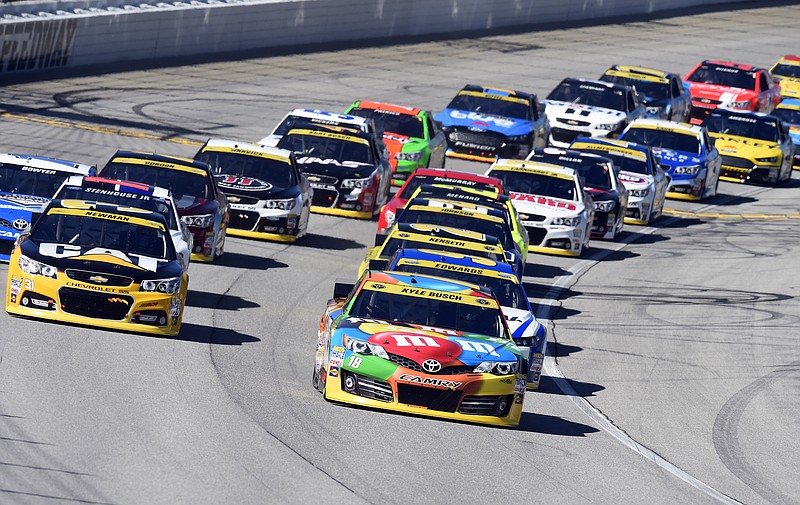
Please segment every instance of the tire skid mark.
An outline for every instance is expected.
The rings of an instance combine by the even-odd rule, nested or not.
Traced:
[[[723,465],[727,468],[740,480],[756,493],[770,503],[779,504],[797,504],[797,500],[786,495],[781,491],[770,484],[761,474],[758,469],[750,464],[747,460],[746,453],[740,448],[738,428],[742,417],[752,400],[775,382],[791,374],[798,374],[800,370],[800,361],[795,361],[758,379],[740,390],[729,399],[720,410],[714,423],[712,434],[715,449]]]

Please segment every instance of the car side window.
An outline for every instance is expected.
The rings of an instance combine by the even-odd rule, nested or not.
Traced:
[[[537,101],[538,100],[534,99],[530,101],[531,116],[533,120],[533,121],[537,121],[539,118],[537,106]]]
[[[424,119],[425,123],[425,127],[428,133],[428,138],[431,139],[435,137],[438,131],[434,123],[431,119],[431,114],[426,114]]]
[[[762,72],[760,73],[759,74],[759,82],[760,90],[765,91],[769,89],[769,85],[766,74]]]
[[[632,111],[636,108],[637,104],[633,93],[629,92],[627,95],[627,105],[628,111]]]
[[[672,95],[675,97],[679,97],[681,96],[683,91],[683,87],[678,81],[676,78],[672,78],[671,81]]]

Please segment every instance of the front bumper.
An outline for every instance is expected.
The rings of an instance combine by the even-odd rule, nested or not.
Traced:
[[[593,239],[612,240],[616,237],[616,232],[618,215],[616,211],[608,212],[600,212],[595,209],[594,219],[592,224],[590,237]]]
[[[720,180],[731,182],[744,183],[753,183],[772,184],[776,182],[781,168],[781,164],[771,165],[759,165],[748,159],[730,156],[723,156],[722,163],[720,170]]]
[[[325,398],[332,401],[409,414],[504,427],[517,427],[520,421],[524,398],[524,377],[498,376],[482,373],[433,376],[461,384],[457,388],[423,385],[419,382],[410,382],[411,377],[422,380],[421,373],[402,368],[387,380],[371,377],[342,367],[328,373],[325,388]]]
[[[296,241],[301,232],[300,225],[300,216],[296,213],[279,212],[263,209],[243,209],[231,208],[227,234],[234,236],[269,240],[288,243]]]
[[[476,161],[494,162],[497,157],[517,159],[526,157],[530,150],[528,143],[509,141],[507,137],[500,133],[491,131],[479,132],[473,132],[466,129],[455,128],[447,132],[447,147],[446,156]]]
[[[629,199],[624,220],[625,224],[648,225],[650,221],[650,217],[653,211],[653,198],[651,197],[638,199],[631,197]]]
[[[10,314],[40,319],[140,333],[172,336],[179,335],[186,295],[185,282],[180,292],[173,294],[134,291],[138,287],[103,290],[93,288],[89,285],[70,281],[63,272],[58,272],[58,280],[26,275],[12,268],[7,286],[6,311]]]
[[[528,252],[536,252],[562,256],[577,257],[581,255],[583,246],[584,230],[579,227],[550,227],[549,225],[541,226],[534,223],[523,223],[529,235],[529,243]]]
[[[705,175],[702,171],[701,174],[694,177],[678,177],[673,175],[671,179],[667,190],[666,197],[672,199],[688,201],[697,201],[701,200],[706,188],[704,184],[705,179]]]
[[[364,219],[371,219],[375,211],[376,197],[378,187],[374,185],[358,190],[342,189],[337,186],[325,185],[311,185],[314,190],[310,211],[315,213]]]

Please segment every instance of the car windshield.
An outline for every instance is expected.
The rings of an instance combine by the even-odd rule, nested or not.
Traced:
[[[631,128],[624,134],[624,139],[628,141],[649,146],[649,147],[664,148],[694,154],[701,154],[701,149],[700,138],[694,134],[688,134],[672,131],[648,128]]]
[[[462,181],[456,178],[440,176],[420,175],[415,175],[410,179],[401,192],[398,193],[397,197],[405,199],[409,199],[416,189],[425,184],[443,184],[459,186],[460,185],[478,190],[487,191],[497,193],[498,189],[497,186],[488,183],[476,182]]]
[[[791,65],[780,63],[775,66],[771,73],[775,76],[795,78],[800,80],[800,65]]]
[[[281,138],[277,147],[295,152],[298,156],[343,161],[349,161],[364,164],[375,164],[368,144],[343,139],[339,136],[306,134],[302,133],[289,133]]]
[[[717,114],[712,114],[706,118],[705,125],[709,132],[725,135],[730,135],[762,140],[772,142],[777,142],[778,134],[777,124],[774,120],[766,118],[762,119],[751,117]]]
[[[384,244],[380,257],[389,259],[399,248],[410,249],[418,249],[422,248],[426,249],[447,251],[461,253],[465,253],[494,260],[500,262],[505,262],[505,258],[499,256],[492,251],[487,251],[477,247],[475,250],[452,246],[453,245],[438,243],[432,243],[425,241],[421,241],[410,239],[404,239],[396,237],[390,237]]]
[[[213,151],[203,151],[196,156],[197,160],[208,163],[216,174],[257,179],[271,184],[277,187],[284,188],[298,184],[293,180],[291,166],[287,160],[242,154]]]
[[[176,205],[179,209],[183,209],[204,203],[212,197],[207,176],[183,170],[158,167],[136,164],[112,162],[104,168],[101,174],[102,177],[141,182],[149,185],[162,187],[170,190]]]
[[[160,259],[171,260],[175,258],[173,249],[169,247],[164,232],[158,228],[126,222],[83,215],[73,215],[54,213],[48,213],[39,219],[31,232],[30,238],[37,243],[71,244],[85,248],[104,248],[123,252],[127,255],[137,255]]]
[[[465,214],[461,215],[435,211],[428,211],[415,208],[406,208],[397,217],[396,223],[422,223],[445,226],[469,230],[488,235],[492,235],[498,238],[503,247],[508,250],[514,250],[514,242],[509,229],[504,222],[495,221],[477,218]]]
[[[772,111],[771,115],[772,115],[782,120],[784,123],[792,125],[800,125],[800,110],[791,109],[785,108],[777,108]]]
[[[530,310],[526,296],[520,284],[507,279],[481,275],[460,271],[448,270],[414,264],[409,264],[402,262],[394,266],[393,270],[414,273],[444,277],[483,286],[492,290],[498,301],[501,306],[524,310]]]
[[[668,82],[664,82],[636,79],[628,77],[604,75],[601,78],[602,81],[625,85],[635,88],[638,94],[652,100],[663,100],[669,98],[669,93],[670,87]]]
[[[424,138],[424,128],[422,118],[415,115],[395,113],[395,112],[378,109],[354,108],[348,113],[350,114],[374,120],[377,130],[383,133],[391,133],[411,138]]]
[[[583,105],[599,107],[622,111],[626,111],[626,101],[625,90],[614,87],[609,87],[604,85],[570,80],[564,80],[547,97],[548,100],[567,102]]]
[[[508,335],[504,325],[502,312],[497,308],[460,303],[434,298],[411,296],[375,290],[362,289],[356,296],[348,315],[353,317],[372,318],[409,324],[423,325],[487,336],[508,339]]]
[[[566,200],[578,200],[575,183],[572,179],[567,179],[531,172],[523,172],[499,170],[501,171],[493,171],[491,175],[501,179],[505,188],[510,192],[539,195]]]
[[[711,64],[703,64],[696,69],[686,80],[692,82],[700,83],[715,84],[735,88],[750,90],[756,90],[756,80],[754,71],[747,71],[733,67]]]
[[[613,189],[613,184],[610,163],[606,160],[602,160],[592,157],[583,157],[579,158],[569,155],[563,156],[558,154],[544,153],[534,153],[527,159],[559,165],[574,169],[584,181],[584,185],[596,189],[605,190],[609,190]]]
[[[71,174],[54,170],[42,169],[7,163],[0,163],[0,191],[4,192],[37,196],[45,198],[51,198],[66,179]]]
[[[124,190],[118,191],[103,191],[101,190],[93,191],[94,188],[85,188],[78,186],[65,186],[55,195],[54,199],[69,199],[101,202],[140,208],[161,214],[167,222],[169,230],[178,230],[179,226],[174,213],[169,202],[161,198],[155,198],[148,195],[132,193],[125,193]]]
[[[459,94],[451,101],[447,107],[449,109],[476,112],[481,114],[528,120],[532,119],[529,105],[526,103],[502,99],[501,97],[495,98],[488,96],[481,96],[469,94]]]

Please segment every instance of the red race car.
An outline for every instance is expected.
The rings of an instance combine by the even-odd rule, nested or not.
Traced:
[[[718,107],[769,113],[780,101],[780,86],[766,69],[737,63],[713,60],[706,60],[699,64],[685,76],[684,81],[689,87],[692,100],[691,124],[701,124],[709,113]]]
[[[500,180],[496,178],[462,171],[439,168],[420,168],[412,173],[410,177],[391,200],[381,208],[378,221],[378,233],[385,233],[394,223],[397,212],[405,206],[409,198],[417,188],[424,184],[447,184],[456,185],[495,192],[502,194],[506,193]]]

